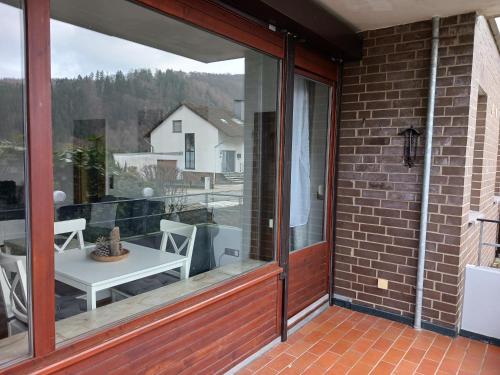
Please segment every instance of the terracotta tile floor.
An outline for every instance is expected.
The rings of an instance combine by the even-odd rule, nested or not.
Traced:
[[[454,339],[428,331],[417,332],[411,327],[398,323],[334,306],[327,310],[290,336],[286,343],[281,343],[239,371],[238,374],[401,374],[490,374],[500,375],[500,347],[460,337]]]

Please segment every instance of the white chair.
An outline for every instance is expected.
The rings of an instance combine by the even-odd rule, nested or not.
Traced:
[[[111,289],[112,301],[116,301],[125,297],[125,298],[140,294],[172,283],[181,279],[185,279],[189,278],[190,267],[193,251],[197,228],[195,226],[167,220],[160,220],[160,229],[163,233],[160,247],[160,251],[167,252],[167,245],[171,244],[168,250],[172,249],[177,254],[184,255],[187,259],[180,273],[174,270],[168,271],[124,284]],[[178,244],[173,236],[180,236],[182,243]],[[180,253],[185,250],[184,254]]]
[[[5,311],[8,321],[8,335],[11,336],[19,332],[26,331],[28,322],[27,300],[28,302],[27,293],[26,260],[26,256],[16,256],[8,254],[0,253],[0,283],[5,307]]]
[[[61,247],[54,243],[55,250],[60,253],[64,251],[71,241],[76,235],[78,239],[79,247],[82,251],[85,248],[83,236],[83,231],[86,227],[86,220],[82,218],[79,219],[67,220],[54,223],[54,235],[58,235],[62,234],[71,233]]]
[[[71,242],[75,236],[77,236],[78,242],[78,248],[83,251],[85,247],[83,236],[83,231],[86,227],[86,220],[82,218],[76,219],[54,222],[54,235],[57,236],[57,235],[70,233],[63,244],[64,245],[58,246],[55,242],[54,245],[55,250],[59,253],[63,253]],[[55,289],[56,297],[78,297],[84,295],[82,291],[65,284],[56,280],[55,283]]]
[[[28,324],[28,315],[27,304],[28,300],[27,293],[26,257],[0,253],[0,285],[5,308],[5,314],[8,320],[8,335],[11,336],[27,330]],[[85,301],[71,296],[55,296],[56,321],[86,311]]]
[[[186,250],[184,255],[187,259],[186,266],[182,268],[180,278],[185,279],[189,278],[189,272],[197,229],[195,225],[191,225],[167,220],[160,220],[160,230],[163,232],[160,250],[166,252],[169,241],[175,253],[180,254],[185,248]],[[179,246],[172,235],[177,235],[183,237],[184,241]]]

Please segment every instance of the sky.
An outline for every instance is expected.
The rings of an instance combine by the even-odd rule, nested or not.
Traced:
[[[208,64],[121,39],[102,34],[55,20],[51,20],[51,60],[52,78],[72,78],[79,75],[83,76],[98,70],[107,73],[114,73],[119,70],[126,72],[135,69],[148,68],[154,71],[158,69],[163,70],[170,69],[191,72],[223,73],[244,74],[244,59],[239,59],[209,63]],[[17,78],[22,77],[21,12],[16,8],[0,3],[0,78]]]
[[[22,38],[21,33],[22,15],[19,9],[0,3],[0,78],[18,78],[22,76],[22,57],[21,53],[22,49]]]

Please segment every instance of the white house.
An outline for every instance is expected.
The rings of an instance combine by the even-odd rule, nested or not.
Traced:
[[[241,117],[223,109],[204,107],[196,107],[190,104],[182,103],[167,115],[165,119],[152,129],[148,134],[152,148],[151,152],[172,154],[180,152],[184,156],[179,158],[177,168],[186,171],[201,173],[220,173],[243,172],[244,161],[243,130],[243,122]]]

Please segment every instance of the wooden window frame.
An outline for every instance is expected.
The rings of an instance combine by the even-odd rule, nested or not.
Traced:
[[[53,197],[52,143],[50,49],[50,0],[25,0],[25,30],[28,166],[30,206],[29,210],[31,249],[31,292],[33,317],[31,322],[33,349],[33,356],[1,370],[7,374],[61,371],[76,363],[210,305],[271,278],[277,279],[283,270],[276,261],[184,298],[177,302],[156,308],[139,316],[99,330],[86,336],[77,338],[57,347],[55,343],[54,274],[53,224],[54,220]],[[135,0],[136,4],[146,7],[280,59],[284,60],[285,42],[284,34],[270,31],[265,27],[209,0]],[[332,84],[336,81],[339,73],[337,65],[298,44],[295,56],[295,66],[306,74],[311,74]],[[284,86],[282,68],[279,89],[280,99],[277,148],[276,223],[276,259],[281,258],[280,225],[283,203],[281,194],[283,173]],[[281,316],[284,287],[278,282],[276,329],[277,337],[282,327]],[[335,157],[333,143],[330,149],[330,161]],[[335,125],[329,139],[335,140]],[[331,198],[327,213],[333,212]],[[328,227],[327,238],[332,241],[331,232]],[[336,95],[332,89],[332,106]],[[328,184],[333,190],[333,180]],[[333,117],[332,124],[336,123]]]
[[[28,147],[28,183],[30,207],[26,208],[29,214],[31,273],[31,309],[32,313],[31,326],[33,349],[33,357],[40,357],[55,350],[55,332],[54,259],[54,231],[52,141],[51,75],[50,48],[50,1],[25,0],[25,34],[26,80],[27,133]]]
[[[296,71],[300,74],[333,87],[339,78],[339,67],[337,63],[323,55],[312,50],[301,44],[296,46],[295,63]]]
[[[276,278],[282,270],[276,261],[184,298],[178,302],[159,307],[140,316],[100,330],[87,336],[77,338],[57,347],[55,343],[54,274],[54,235],[52,141],[52,121],[50,25],[50,0],[24,0],[27,117],[28,171],[30,206],[29,211],[31,249],[31,285],[32,317],[31,324],[33,355],[1,370],[5,373],[52,372],[60,370],[124,341],[179,318],[270,278]],[[136,0],[135,3],[249,47],[279,59],[283,59],[284,43],[283,34],[271,31],[259,24],[208,0]],[[280,326],[277,321],[277,333]]]

